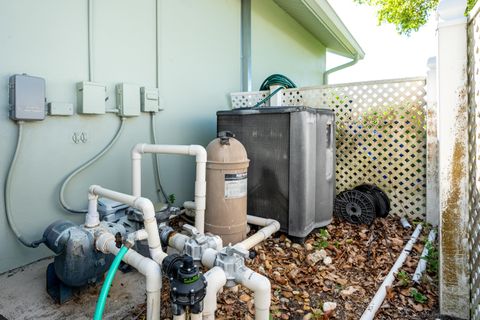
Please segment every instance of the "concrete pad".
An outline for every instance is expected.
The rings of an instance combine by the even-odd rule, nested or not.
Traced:
[[[50,258],[4,273],[0,275],[0,318],[4,317],[9,320],[58,319],[92,319],[96,303],[101,286],[93,286],[88,288],[63,305],[56,304],[46,292],[46,266],[54,260]],[[135,308],[146,301],[144,276],[135,271],[130,272],[125,274],[119,271],[116,275],[108,297],[104,315],[104,319],[130,319],[139,312]]]

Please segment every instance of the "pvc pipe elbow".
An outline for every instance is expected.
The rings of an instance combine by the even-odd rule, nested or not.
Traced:
[[[155,218],[155,212],[153,204],[149,199],[142,197],[137,197],[133,202],[133,206],[138,209],[143,213],[145,219]]]
[[[189,155],[196,156],[196,162],[199,163],[206,163],[207,161],[207,154],[206,150],[203,146],[199,145],[190,145],[189,148]]]
[[[139,143],[134,146],[131,151],[131,156],[132,160],[137,160],[142,158],[142,154],[144,153],[144,148],[146,144],[144,143]]]
[[[269,279],[255,272],[250,269],[248,269],[237,277],[237,281],[254,292],[254,298],[256,314],[256,319],[263,319],[263,315],[267,314],[267,320],[271,301],[271,285]]]

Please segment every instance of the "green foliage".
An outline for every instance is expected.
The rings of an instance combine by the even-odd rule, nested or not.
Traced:
[[[314,247],[322,249],[324,249],[329,246],[328,238],[329,240],[330,236],[326,229],[320,229],[318,233],[318,237],[319,239],[314,243]]]
[[[170,194],[168,197],[168,200],[169,204],[174,204],[176,199],[175,195],[174,194]]]
[[[407,272],[403,270],[402,270],[398,272],[396,276],[399,281],[400,281],[400,285],[404,287],[408,285],[410,282],[410,278]]]
[[[418,303],[424,304],[427,300],[427,297],[416,289],[414,288],[412,288],[410,292],[411,297]]]
[[[377,8],[377,13],[378,23],[380,24],[385,22],[395,24],[398,32],[405,35],[410,35],[412,31],[416,31],[427,22],[429,17],[435,10],[439,4],[439,0],[353,0],[356,2],[362,4],[366,4]],[[466,12],[469,12],[474,6],[477,0],[468,0],[468,3]]]
[[[430,242],[426,242],[425,246],[428,250],[428,254],[426,257],[422,257],[422,259],[425,259],[427,263],[427,272],[432,275],[436,276],[438,275],[439,261],[439,254],[438,250],[435,245]]]

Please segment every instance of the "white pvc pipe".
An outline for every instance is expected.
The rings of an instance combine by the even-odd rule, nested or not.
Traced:
[[[141,197],[141,159],[143,153],[154,153],[169,154],[188,155],[196,157],[196,169],[195,192],[195,226],[200,233],[204,233],[204,225],[206,202],[206,168],[207,154],[205,148],[199,145],[162,145],[138,144],[133,147],[131,154],[132,162],[132,192],[134,196]]]
[[[180,252],[183,252],[185,245],[185,244],[190,238],[187,236],[183,234],[179,233],[175,233],[175,234],[171,236],[168,240],[168,245],[173,248]]]
[[[247,250],[251,249],[253,247],[266,239],[276,232],[280,229],[280,224],[277,220],[263,218],[249,215],[247,217],[247,223],[259,226],[264,226],[256,233],[250,237],[236,244],[235,246],[239,246]]]
[[[257,273],[250,269],[245,268],[244,272],[239,273],[236,277],[235,281],[241,284],[254,292],[255,320],[269,320],[270,316],[271,290],[271,285],[269,279]]]
[[[429,252],[428,248],[426,244],[428,243],[433,244],[433,241],[434,243],[436,237],[436,233],[434,229],[432,229],[429,234],[427,242],[425,245],[420,258],[416,269],[414,274],[411,280],[417,283],[421,283],[420,282],[422,275],[426,268],[427,264],[426,258]]]
[[[224,271],[221,267],[216,266],[205,273],[204,275],[207,281],[206,294],[204,301],[203,320],[215,320],[215,312],[217,308],[217,294],[220,289],[225,286],[227,279]]]
[[[97,207],[98,196],[90,193],[88,195],[88,208],[87,213],[85,217],[85,226],[86,228],[90,228],[97,227],[100,223],[100,217],[98,212]]]
[[[196,313],[191,313],[190,316],[190,320],[202,320],[202,313],[200,313],[194,314]]]
[[[213,268],[217,255],[218,251],[214,249],[210,248],[208,248],[204,250],[201,261],[202,265],[208,268]]]
[[[402,266],[404,262],[408,256],[413,246],[417,240],[420,234],[422,229],[422,225],[418,224],[410,239],[397,259],[395,263],[386,277],[367,308],[364,312],[360,320],[369,320],[374,319],[376,313],[382,304],[386,296],[386,287],[392,285],[395,278],[395,275]]]
[[[155,216],[155,211],[152,203],[148,198],[137,197],[106,189],[96,185],[92,185],[89,189],[90,194],[100,196],[126,204],[131,206],[141,211],[143,216],[145,230],[148,235],[148,242],[150,254],[153,260],[159,264],[161,264],[163,260],[167,255],[162,249],[159,235],[157,222]]]
[[[145,229],[140,229],[138,230],[133,232],[127,235],[127,241],[131,243],[132,245],[135,244],[136,241],[140,241],[148,239],[148,234]]]
[[[411,225],[405,217],[401,217],[400,221],[402,225],[405,229],[407,229],[411,228]]]
[[[161,269],[158,263],[149,258],[143,256],[132,249],[129,249],[122,260],[136,269],[146,277],[147,307],[147,320],[160,320],[161,288]],[[105,231],[95,241],[96,249],[106,254],[110,253],[116,255],[118,254],[119,250],[116,246],[115,237],[111,234]]]

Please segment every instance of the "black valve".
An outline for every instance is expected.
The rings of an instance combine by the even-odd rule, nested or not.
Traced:
[[[170,296],[172,304],[172,313],[175,315],[182,315],[187,308],[193,313],[197,314],[203,312],[203,300],[206,294],[207,281],[203,275],[194,264],[193,259],[189,256],[181,256],[177,254],[174,254],[167,257],[163,260],[162,267],[163,272],[167,275],[170,280]]]
[[[218,133],[217,137],[220,138],[220,143],[223,145],[229,145],[230,143],[229,139],[235,137],[235,135],[233,132],[229,131],[222,131]]]

